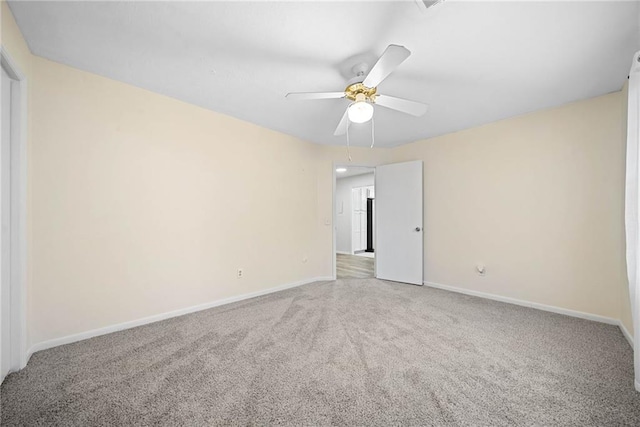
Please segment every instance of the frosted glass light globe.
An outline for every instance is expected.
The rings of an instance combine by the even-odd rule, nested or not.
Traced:
[[[372,105],[365,101],[358,101],[349,106],[348,111],[348,117],[351,122],[356,123],[363,123],[368,121],[372,119],[374,109]]]

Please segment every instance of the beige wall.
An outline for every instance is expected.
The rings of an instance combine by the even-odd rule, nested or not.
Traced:
[[[33,204],[33,343],[318,276],[320,272],[315,245],[318,228],[316,158],[319,147],[276,132],[124,84],[34,57],[33,135],[32,172]],[[236,279],[236,268],[244,269],[244,279]]]
[[[2,6],[2,43],[30,78],[29,195],[29,312],[30,344],[284,284],[332,275],[332,172],[335,163],[346,163],[346,148],[315,145],[185,103],[32,56],[3,1]],[[621,319],[630,327],[624,264],[623,201],[624,155],[623,115],[624,93],[616,93],[392,149],[352,149],[353,165],[370,165],[421,158],[425,163],[425,279],[429,281]],[[479,277],[473,271],[477,261],[487,265],[487,276]],[[244,268],[244,279],[234,278],[238,267]]]
[[[621,123],[621,92],[611,94],[403,146],[393,151],[395,161],[418,159],[424,160],[425,216],[425,281],[468,289],[615,318],[620,316],[620,289],[625,282],[623,213],[624,181],[624,146]],[[486,277],[478,276],[473,269],[479,261],[486,265]]]

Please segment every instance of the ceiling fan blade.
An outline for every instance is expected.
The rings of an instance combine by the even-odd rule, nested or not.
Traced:
[[[412,54],[405,46],[393,45],[393,44],[388,46],[376,63],[372,68],[362,83],[363,85],[371,88],[376,87],[392,72]]]
[[[375,104],[391,109],[399,111],[416,116],[422,116],[428,110],[428,105],[421,103],[400,98],[384,95],[378,95],[375,99]]]
[[[341,119],[334,133],[334,136],[344,135],[347,131],[348,123],[349,123],[348,114],[348,109],[347,109]]]
[[[345,92],[316,92],[314,93],[288,93],[286,96],[287,99],[292,100],[306,100],[329,99],[336,99],[345,97]]]

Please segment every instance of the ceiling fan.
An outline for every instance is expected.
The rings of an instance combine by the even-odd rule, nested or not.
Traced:
[[[377,93],[377,86],[387,77],[403,62],[410,56],[411,52],[403,46],[390,44],[365,77],[366,64],[358,64],[353,69],[356,75],[343,92],[289,93],[285,97],[290,100],[309,100],[346,98],[352,102],[347,108],[334,133],[335,136],[347,133],[349,122],[358,123],[363,123],[372,119],[375,105],[377,105],[416,116],[422,116],[427,110],[427,105],[417,102]]]

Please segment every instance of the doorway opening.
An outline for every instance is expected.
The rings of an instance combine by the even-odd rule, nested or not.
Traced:
[[[336,165],[334,174],[335,178],[334,204],[335,210],[335,271],[337,279],[347,279],[370,278],[375,277],[375,168],[362,166],[346,166]]]

